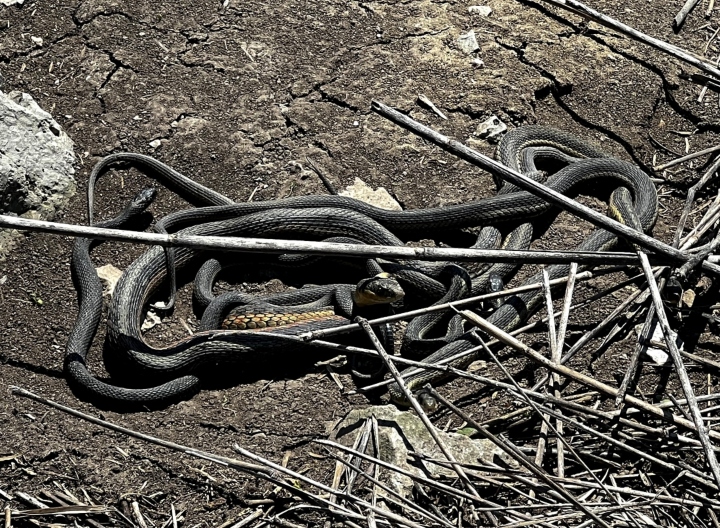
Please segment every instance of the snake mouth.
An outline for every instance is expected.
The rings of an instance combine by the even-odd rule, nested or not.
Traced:
[[[384,304],[389,304],[403,298],[405,293],[398,281],[389,273],[383,272],[373,277],[367,278],[360,281],[357,286],[353,296],[353,300],[357,306],[366,306]]]

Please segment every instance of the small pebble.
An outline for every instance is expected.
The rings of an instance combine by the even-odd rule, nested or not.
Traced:
[[[478,5],[474,6],[470,6],[467,11],[471,14],[475,14],[486,17],[492,13],[492,9],[488,6],[483,6]]]
[[[507,126],[496,116],[491,116],[490,118],[480,124],[477,128],[474,134],[479,137],[487,139],[495,137],[507,130]]]
[[[688,289],[683,292],[682,297],[682,299],[681,297],[682,302],[686,307],[690,308],[693,306],[695,299],[696,295],[694,291],[692,289]]]
[[[457,40],[457,42],[461,50],[468,55],[473,53],[479,49],[475,33],[472,29],[468,33],[460,35]]]

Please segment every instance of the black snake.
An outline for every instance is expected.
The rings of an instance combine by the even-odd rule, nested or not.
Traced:
[[[92,219],[92,190],[103,169],[111,162],[128,161],[152,172],[162,182],[204,207],[173,213],[158,222],[158,229],[193,234],[275,237],[310,236],[320,239],[345,235],[366,243],[392,245],[403,244],[398,236],[493,224],[534,217],[551,209],[545,201],[529,193],[506,187],[495,197],[452,206],[396,212],[381,209],[353,199],[339,196],[310,196],[263,202],[236,203],[184,177],[152,158],[133,154],[117,154],[105,159],[94,169],[90,179],[90,214]],[[198,389],[200,382],[194,371],[203,365],[233,362],[247,352],[287,348],[287,340],[269,333],[217,330],[200,333],[162,349],[152,348],[143,339],[139,325],[147,302],[165,278],[166,261],[162,248],[151,248],[129,267],[118,284],[108,319],[108,342],[116,354],[125,357],[136,373],[148,375],[152,380],[169,380],[160,385],[144,389],[128,389],[106,385],[89,387],[101,399],[136,403],[174,400]],[[504,164],[523,172],[534,171],[534,159],[548,158],[570,163],[546,181],[546,185],[566,194],[576,190],[578,185],[602,181],[613,188],[627,186],[634,200],[634,209],[642,229],[647,230],[654,224],[657,208],[657,193],[648,176],[632,165],[609,157],[593,147],[563,132],[543,127],[523,127],[509,132],[500,144],[498,157]],[[491,315],[490,321],[508,331],[527,318],[539,305],[540,297],[536,292],[511,297]],[[576,249],[603,251],[615,244],[618,238],[606,231],[596,230]],[[430,363],[470,348],[470,340],[461,337],[427,358]],[[78,351],[94,333],[87,324],[71,335],[68,352],[85,359]],[[181,268],[202,258],[198,251],[182,248],[173,250],[174,266]],[[408,384],[413,388],[439,377],[434,371],[408,377]],[[518,245],[527,247],[529,239],[519,228],[510,233]],[[493,265],[482,274],[483,279],[467,287],[472,292],[502,265]],[[548,271],[552,278],[567,274],[567,266],[549,266]],[[75,274],[91,282],[89,270],[74,261]],[[394,401],[404,401],[396,386],[391,386],[390,393]],[[75,380],[87,386],[91,382],[70,372]],[[81,315],[89,315],[82,307],[84,290],[80,287]],[[68,361],[73,369],[79,362]],[[537,276],[527,281],[536,282]]]

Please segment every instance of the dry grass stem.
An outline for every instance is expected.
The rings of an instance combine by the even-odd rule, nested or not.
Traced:
[[[669,351],[674,363],[676,373],[680,381],[696,430],[704,449],[707,462],[711,470],[716,483],[720,488],[720,469],[708,431],[704,424],[691,383],[676,344],[676,338],[669,325],[660,292],[648,260],[643,252],[638,252],[642,266],[647,278],[654,306],[657,313],[658,320]]]
[[[711,154],[719,150],[720,150],[720,145],[706,149],[689,154],[660,165],[652,167],[654,171],[659,172],[672,167],[679,164],[692,160],[707,154]],[[716,30],[715,35],[718,34]],[[707,43],[711,42],[712,38],[709,42]]]
[[[617,396],[617,389],[568,367],[554,363],[504,331],[474,313],[467,311],[462,311],[463,316],[470,320],[483,331],[496,338],[536,363],[586,386],[612,397]],[[624,402],[670,423],[684,427],[692,431],[696,430],[695,424],[675,415],[666,413],[661,409],[640,399],[626,394]],[[720,432],[709,431],[711,438],[720,439]]]
[[[443,135],[399,112],[377,101],[372,101],[371,106],[372,110],[413,133],[437,145],[457,157],[486,170],[512,184],[545,200],[549,203],[569,212],[578,217],[636,244],[640,247],[663,256],[674,262],[681,264],[688,260],[688,255],[681,251],[593,210],[562,194],[466,146]],[[562,0],[563,7],[571,1],[575,4],[582,5],[572,0]],[[569,259],[568,264],[574,261]],[[579,258],[576,262],[582,262]]]
[[[659,39],[652,37],[595,10],[576,0],[545,0],[545,2],[555,6],[572,12],[618,32],[634,40],[641,42],[676,58],[677,59],[692,65],[720,81],[720,72],[716,65],[702,57]]]

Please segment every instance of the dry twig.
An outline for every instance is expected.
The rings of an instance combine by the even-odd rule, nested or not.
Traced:
[[[711,470],[716,483],[720,488],[720,470],[712,443],[702,418],[692,386],[683,363],[682,358],[677,348],[675,335],[671,330],[664,309],[663,303],[649,263],[644,252],[638,252],[644,272],[645,272],[658,319],[661,328],[669,351],[675,365],[675,369],[685,395],[689,409],[699,437],[705,451],[706,460]]]
[[[377,101],[372,101],[372,109],[377,113],[419,136],[435,144],[459,158],[484,169],[508,182],[545,200],[549,203],[565,210],[584,220],[624,238],[640,247],[662,255],[675,262],[682,264],[689,258],[685,253],[581,204],[574,200],[462,144],[445,136],[397,111]]]
[[[491,441],[529,471],[535,476],[540,479],[561,496],[579,508],[589,517],[594,520],[598,520],[601,524],[605,524],[600,520],[563,487],[559,485],[538,465],[527,457],[513,444],[508,440],[503,440],[492,434],[489,430],[478,423],[468,415],[443,397],[433,389],[429,388],[430,394],[449,409],[475,428],[481,436]]]
[[[687,17],[692,10],[696,7],[700,0],[687,0],[683,6],[680,10],[675,17],[673,21],[673,26],[676,32],[682,27]]]
[[[720,71],[714,64],[707,60],[683,49],[656,38],[647,35],[606,15],[602,14],[575,0],[544,0],[550,4],[565,9],[612,29],[635,40],[646,44],[698,68],[716,79],[720,79]]]
[[[0,215],[0,227],[89,238],[167,247],[187,247],[196,249],[268,254],[298,253],[310,255],[341,255],[345,257],[435,260],[477,261],[515,263],[569,263],[574,261],[596,265],[624,265],[637,263],[637,256],[631,253],[607,252],[488,250],[469,248],[417,247],[375,245],[241,237],[231,237],[151,233],[50,222]],[[652,258],[660,263],[678,260],[687,260],[683,254],[663,255],[661,250],[661,256]]]
[[[577,371],[554,363],[501,329],[474,313],[466,310],[462,312],[463,316],[488,334],[504,343],[536,363],[573,380],[612,397],[617,396],[617,389]],[[694,423],[672,414],[666,413],[660,408],[627,394],[624,399],[625,403],[636,407],[646,412],[671,423],[695,431],[696,427]],[[720,439],[720,432],[709,431],[710,438]],[[457,369],[451,370],[454,374]]]
[[[720,150],[720,145],[713,147],[692,153],[675,159],[664,164],[653,167],[653,170],[659,172],[690,160],[695,159],[704,155],[713,153]]]

